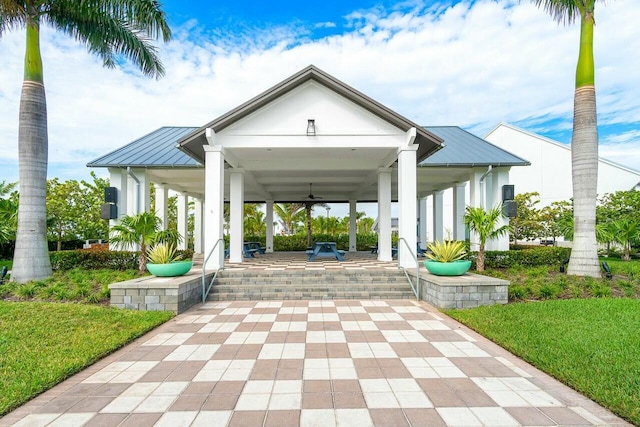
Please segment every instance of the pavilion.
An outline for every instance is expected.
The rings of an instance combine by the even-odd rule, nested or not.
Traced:
[[[178,231],[186,236],[188,201],[193,198],[195,206],[194,250],[206,256],[214,250],[206,269],[217,269],[224,265],[224,247],[215,244],[223,237],[223,203],[230,203],[230,263],[243,263],[243,206],[245,202],[266,203],[266,224],[273,224],[273,203],[300,202],[311,192],[327,203],[349,203],[350,219],[349,251],[356,251],[356,202],[374,202],[378,203],[378,260],[392,260],[391,225],[391,204],[398,202],[398,237],[405,242],[398,245],[398,264],[403,267],[415,266],[413,259],[418,242],[424,245],[427,216],[433,221],[434,239],[444,238],[442,193],[452,187],[454,194],[452,238],[462,240],[466,237],[462,220],[466,204],[492,207],[502,201],[502,186],[509,184],[509,169],[514,166],[527,166],[528,162],[455,126],[423,128],[316,67],[311,65],[241,105],[199,128],[181,127],[163,127],[91,162],[86,166],[109,168],[111,185],[117,189],[118,217],[150,210],[150,184],[155,185],[157,214],[166,226],[168,190],[178,192]],[[273,252],[273,227],[266,227],[266,252]],[[508,250],[508,236],[491,244],[493,249]],[[433,211],[428,215],[425,204],[428,197],[433,197]]]

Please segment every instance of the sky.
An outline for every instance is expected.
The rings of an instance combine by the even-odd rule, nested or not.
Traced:
[[[322,2],[226,0],[163,0],[163,6],[173,33],[173,41],[158,46],[167,73],[162,79],[148,79],[125,61],[116,69],[105,69],[100,61],[72,38],[44,27],[41,38],[49,124],[49,178],[90,179],[86,163],[163,126],[201,126],[311,64],[318,67],[422,126],[457,125],[481,137],[503,121],[564,143],[571,142],[575,65],[578,53],[579,25],[561,25],[526,0],[425,1],[326,0]],[[638,0],[617,0],[596,4],[595,50],[600,156],[638,170],[640,166],[640,4]],[[18,180],[17,149],[18,111],[23,70],[24,32],[15,30],[0,36],[0,182]],[[99,176],[107,176],[105,169],[96,169]]]

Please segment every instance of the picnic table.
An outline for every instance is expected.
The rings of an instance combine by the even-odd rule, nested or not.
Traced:
[[[266,247],[262,246],[261,242],[244,242],[245,247],[249,250],[256,250],[254,251],[260,254],[265,254]]]
[[[324,257],[328,256],[330,257],[334,256],[339,261],[343,261],[345,252],[344,250],[338,250],[336,242],[316,242],[312,248],[308,248],[306,252],[309,257],[309,261],[314,261],[317,256]]]

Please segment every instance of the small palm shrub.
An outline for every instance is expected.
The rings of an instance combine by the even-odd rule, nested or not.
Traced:
[[[174,245],[165,243],[160,243],[150,247],[147,251],[147,259],[150,263],[155,264],[167,264],[181,259],[181,255],[176,255],[176,249]]]
[[[438,241],[428,245],[428,250],[427,257],[434,261],[443,262],[451,262],[462,259],[466,254],[465,243],[461,241],[445,241],[439,242]]]

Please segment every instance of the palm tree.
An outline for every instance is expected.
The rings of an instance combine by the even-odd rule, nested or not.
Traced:
[[[500,206],[496,206],[487,212],[481,207],[475,207],[467,206],[464,218],[464,224],[472,231],[476,233],[479,241],[479,248],[476,266],[477,271],[484,271],[485,251],[485,245],[488,240],[497,238],[509,233],[509,225],[503,225],[496,229],[498,222],[502,216],[502,211]]]
[[[110,241],[121,246],[124,249],[136,249],[137,245],[140,251],[139,258],[139,271],[144,272],[146,268],[147,256],[147,247],[156,243],[167,243],[174,246],[183,238],[175,229],[162,230],[162,220],[154,214],[149,212],[144,212],[133,216],[128,215],[121,219],[120,223],[111,228],[111,232]]]
[[[630,254],[632,243],[640,241],[640,226],[637,221],[635,221],[628,219],[620,219],[612,223],[613,239],[622,245],[623,245],[623,255],[622,259],[626,261],[630,261]]]
[[[304,211],[305,207],[303,203],[278,203],[274,205],[274,209],[276,213],[283,223],[287,231],[288,232],[292,232],[296,225],[298,223],[304,220]]]
[[[24,73],[19,115],[19,167],[20,197],[16,243],[12,272],[12,279],[18,282],[45,278],[51,275],[46,233],[46,210],[45,205],[48,149],[47,122],[47,113],[39,35],[41,23],[45,23],[87,45],[88,50],[101,58],[105,66],[112,68],[125,56],[141,69],[145,75],[159,77],[164,71],[151,40],[161,38],[167,42],[172,36],[164,15],[157,0],[94,0],[90,1],[68,0],[0,0],[0,37],[11,29],[26,28],[26,47]]]
[[[574,210],[574,241],[567,272],[574,275],[600,277],[596,237],[596,208],[598,157],[598,143],[593,45],[593,37],[595,21],[594,16],[595,3],[602,0],[531,0],[537,6],[541,6],[559,23],[573,23],[576,19],[580,19],[581,26],[579,51],[576,72],[574,103],[572,146],[572,171]]]

